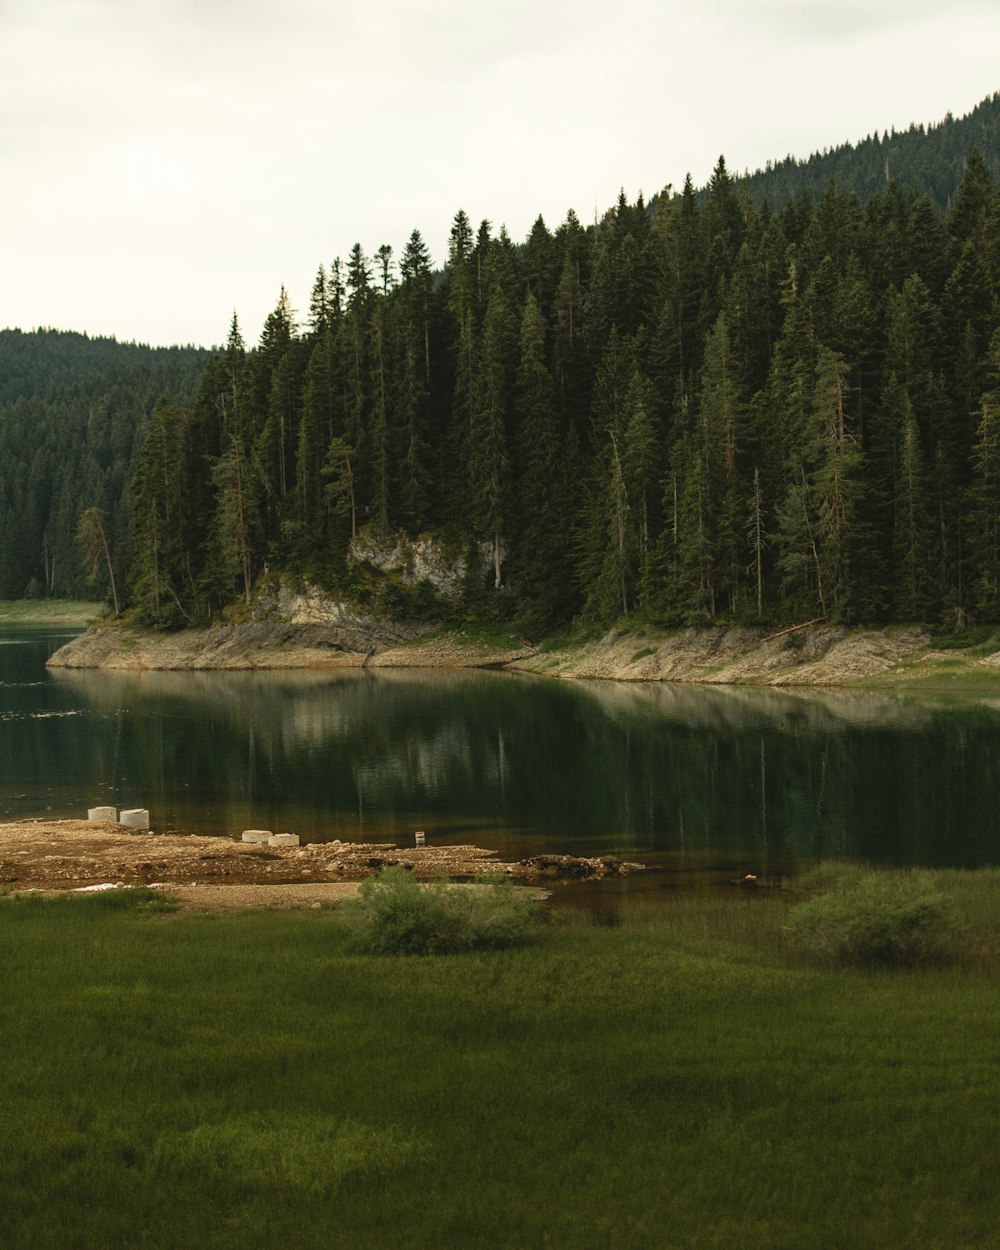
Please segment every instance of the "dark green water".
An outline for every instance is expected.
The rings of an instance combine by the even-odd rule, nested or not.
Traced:
[[[427,671],[136,674],[45,672],[44,661],[70,635],[39,631],[0,635],[0,812],[4,817],[81,816],[95,804],[149,807],[154,828],[238,833],[245,826],[297,832],[305,839],[404,840],[421,828],[436,842],[476,842],[515,856],[546,851],[633,856],[690,872],[781,871],[827,856],[866,858],[885,863],[969,866],[1000,861],[1000,700],[904,698],[876,693],[824,693],[543,681],[494,673]]]

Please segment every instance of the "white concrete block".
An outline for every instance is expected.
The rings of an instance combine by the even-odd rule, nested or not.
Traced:
[[[268,845],[280,847],[297,846],[300,844],[300,840],[299,835],[285,833],[283,834],[275,834],[268,838]]]
[[[117,808],[111,806],[101,806],[88,809],[88,821],[102,822],[104,821],[117,822],[118,818]]]
[[[272,831],[255,829],[249,829],[242,832],[241,838],[244,843],[266,843],[273,836]]]
[[[119,823],[125,826],[138,829],[145,830],[149,830],[149,813],[147,809],[127,809],[120,812]]]

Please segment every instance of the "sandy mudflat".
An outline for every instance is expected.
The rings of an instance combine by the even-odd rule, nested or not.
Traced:
[[[561,878],[594,879],[641,870],[640,866],[608,858],[589,859],[569,856],[541,856],[508,864],[498,859],[494,851],[473,846],[398,847],[385,843],[315,842],[299,847],[274,847],[217,836],[139,832],[114,823],[73,820],[26,820],[0,825],[0,886],[9,890],[77,890],[96,885],[162,884],[176,894],[183,906],[217,909],[264,906],[297,907],[333,904],[356,893],[357,883],[382,868],[401,865],[421,880],[442,877],[468,879],[486,873],[501,873],[522,884],[537,884]]]

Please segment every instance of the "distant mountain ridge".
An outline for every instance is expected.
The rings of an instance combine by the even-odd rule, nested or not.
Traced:
[[[57,387],[73,386],[113,369],[136,367],[151,367],[211,356],[207,350],[188,346],[154,347],[133,342],[123,343],[112,337],[92,337],[84,333],[45,328],[28,331],[11,328],[0,330],[0,404],[12,402],[20,398],[38,398]]]
[[[862,201],[882,190],[892,181],[927,195],[938,207],[949,208],[961,180],[969,153],[977,146],[995,184],[1000,182],[1000,91],[987,97],[968,114],[956,120],[950,113],[938,124],[913,124],[904,131],[877,132],[858,142],[846,143],[801,159],[789,156],[739,179],[756,206],[765,201],[776,211],[806,191],[817,200],[832,179],[843,193],[855,193]]]

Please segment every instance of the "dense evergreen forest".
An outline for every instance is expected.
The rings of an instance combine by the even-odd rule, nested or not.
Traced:
[[[111,372],[154,365],[170,368],[200,358],[203,363],[207,353],[195,347],[150,347],[144,344],[124,343],[110,337],[94,337],[76,332],[41,328],[28,332],[17,329],[0,329],[0,406],[21,398],[40,397]]]
[[[663,190],[650,204],[621,197],[599,222],[584,226],[571,211],[554,231],[539,217],[524,243],[456,213],[445,268],[438,273],[417,230],[398,254],[385,244],[369,257],[360,246],[316,275],[308,308],[296,313],[283,291],[255,346],[249,348],[234,317],[225,348],[210,358],[190,396],[186,363],[154,405],[128,492],[124,491],[136,445],[110,414],[95,456],[82,389],[59,420],[37,418],[53,435],[51,462],[19,460],[25,482],[45,483],[43,500],[3,479],[3,594],[28,577],[49,592],[65,593],[65,549],[51,568],[54,535],[81,534],[91,574],[105,583],[112,567],[122,599],[143,622],[166,627],[204,621],[251,590],[265,569],[284,571],[397,611],[434,611],[430,594],[370,580],[349,553],[357,535],[432,534],[468,561],[462,612],[508,620],[536,633],[578,619],[600,626],[627,615],[663,623],[917,620],[955,624],[1000,620],[1000,201],[991,168],[999,150],[993,137],[985,154],[970,145],[949,189],[931,196],[895,167],[862,194],[833,180],[787,199],[776,182],[764,198],[732,178],[721,158],[706,189]],[[911,135],[910,169],[952,136],[966,119]],[[0,410],[1,464],[31,435],[22,398],[20,425]],[[76,522],[60,475],[68,461],[94,485],[77,491]],[[144,412],[155,383],[151,378],[135,409]],[[997,96],[976,113],[996,114]]]
[[[920,191],[941,208],[950,208],[972,147],[978,147],[994,183],[1000,186],[1000,92],[984,99],[971,113],[957,120],[950,115],[938,124],[927,126],[914,124],[904,131],[877,133],[858,143],[847,143],[802,160],[790,156],[740,180],[755,204],[766,201],[776,210],[806,191],[818,199],[832,178],[840,188],[855,192],[863,201],[895,181],[905,190]]]
[[[2,330],[0,338],[0,598],[44,595],[94,597],[95,590],[77,538],[81,517],[87,509],[100,508],[110,545],[126,552],[131,523],[130,482],[136,470],[138,449],[156,400],[166,393],[180,403],[190,403],[208,353],[194,348],[152,348],[67,332]]]
[[[284,293],[249,352],[234,321],[227,347],[207,368],[191,410],[165,403],[156,408],[134,486],[133,600],[143,619],[163,625],[198,619],[250,588],[266,564],[350,590],[357,580],[347,556],[357,530],[439,534],[471,554],[465,606],[540,630],[578,616],[599,623],[636,613],[663,623],[776,620],[1000,619],[1000,202],[982,155],[973,150],[950,211],[893,183],[864,203],[830,185],[816,202],[807,193],[775,214],[754,206],[719,161],[702,206],[693,187],[658,197],[655,212],[622,196],[600,223],[586,229],[572,213],[554,232],[539,218],[522,246],[460,212],[453,218],[447,267],[437,282],[419,232],[413,232],[397,261],[390,246],[319,270],[301,329]]]

